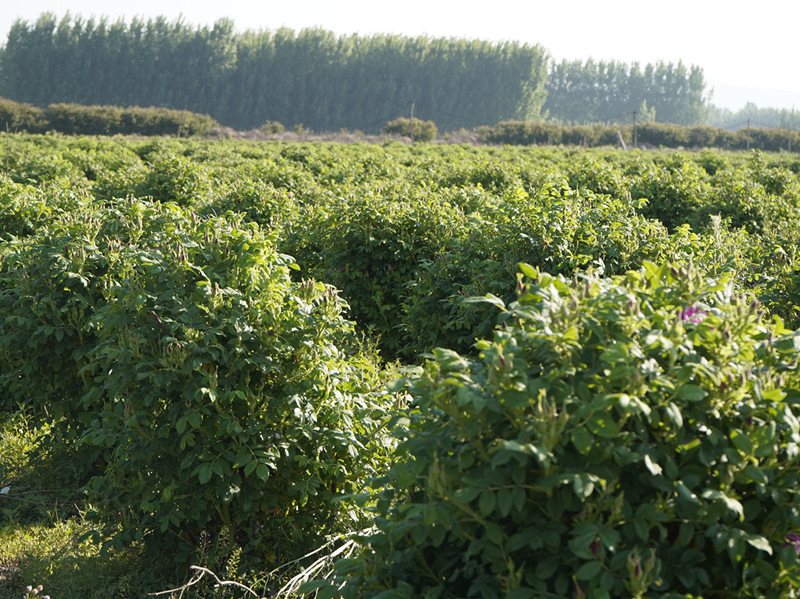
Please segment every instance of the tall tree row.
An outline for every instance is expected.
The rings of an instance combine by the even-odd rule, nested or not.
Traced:
[[[505,120],[531,120],[545,117],[568,124],[628,121],[634,111],[658,121],[687,125],[703,123],[708,113],[702,69],[681,63],[629,64],[613,61],[565,61],[549,65],[547,54],[541,46],[450,38],[408,37],[396,35],[342,36],[320,29],[235,32],[231,20],[220,20],[211,27],[193,27],[180,20],[155,19],[111,22],[67,15],[60,19],[47,12],[34,23],[19,20],[11,27],[6,45],[0,49],[0,96],[40,106],[61,102],[126,106],[158,106],[209,114],[221,123],[240,129],[256,128],[268,121],[278,121],[289,127],[301,124],[312,130],[358,129],[375,133],[390,120],[411,115],[435,122],[442,131],[493,124]]]
[[[632,117],[633,111],[655,111],[655,120],[683,125],[691,125],[703,123],[708,109],[705,96],[705,82],[702,70],[697,66],[687,67],[682,62],[647,64],[643,69],[638,62],[629,64],[613,61],[596,61],[589,59],[585,61],[563,61],[551,66],[547,81],[547,100],[544,106],[545,113],[551,118],[569,124],[618,122]]]
[[[270,120],[289,126],[301,124],[313,130],[359,129],[368,132],[378,131],[387,121],[410,114],[435,121],[443,130],[469,128],[506,119],[538,119],[545,96],[546,56],[542,47],[515,43],[494,43],[472,40],[386,35],[342,37],[321,29],[234,32],[232,21],[220,20],[212,27],[192,27],[181,21],[170,22],[163,18],[126,22],[65,16],[60,20],[48,12],[32,24],[18,19],[12,26],[5,47],[0,50],[0,96],[41,106],[56,102],[170,107],[208,114],[224,124],[241,129],[254,128]]]

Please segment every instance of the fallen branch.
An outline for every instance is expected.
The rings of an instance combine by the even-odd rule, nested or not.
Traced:
[[[229,585],[238,587],[258,598],[258,594],[248,587],[240,583],[232,581],[221,581],[214,572],[203,567],[193,565],[189,568],[197,571],[189,581],[184,585],[174,589],[152,593],[148,594],[154,596],[170,594],[180,591],[179,598],[180,599],[188,588],[198,583],[207,574],[211,575],[216,581],[218,586],[224,586]]]

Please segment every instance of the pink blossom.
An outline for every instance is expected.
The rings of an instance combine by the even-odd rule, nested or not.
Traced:
[[[696,324],[703,320],[707,313],[701,310],[695,304],[686,308],[681,311],[680,316],[682,321],[688,321]]]

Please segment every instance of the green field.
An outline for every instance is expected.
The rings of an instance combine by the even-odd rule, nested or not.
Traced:
[[[324,597],[790,597],[800,588],[798,483],[800,304],[800,158],[795,154],[635,151],[546,147],[484,147],[387,143],[383,145],[72,137],[4,134],[0,144],[0,596],[19,598],[30,584],[57,598],[138,597],[187,584],[195,564],[250,587],[262,597],[298,596],[296,588]],[[182,596],[241,597],[246,591],[229,584],[216,589],[209,574]],[[327,554],[316,572],[302,570]]]

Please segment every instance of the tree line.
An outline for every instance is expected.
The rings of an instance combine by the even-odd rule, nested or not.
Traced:
[[[630,64],[614,61],[564,61],[552,63],[543,47],[513,42],[498,43],[453,38],[407,37],[397,35],[341,36],[322,29],[235,32],[233,22],[223,18],[210,27],[194,27],[181,20],[135,18],[130,22],[66,15],[59,20],[51,13],[45,13],[35,22],[16,20],[0,53],[0,96],[42,107],[55,103],[127,106],[159,106],[209,115],[221,123],[239,129],[252,129],[271,121],[318,131],[346,129],[375,133],[389,121],[403,116],[432,120],[443,132],[492,124],[507,120],[551,120],[565,124],[626,122],[636,110],[640,120],[690,125],[704,123],[709,115],[702,69],[680,63]]]
[[[704,95],[706,85],[702,69],[698,66],[660,62],[643,66],[636,62],[629,64],[616,61],[596,61],[589,59],[585,61],[562,61],[551,66],[546,84],[547,98],[543,108],[550,119],[569,124],[608,123],[628,121],[634,110],[641,114],[642,120],[651,120],[689,126],[704,123],[709,109]]]
[[[738,111],[712,106],[709,112],[708,124],[725,129],[740,129],[748,124],[760,128],[767,127],[794,130],[800,125],[800,113],[792,109],[782,109],[770,107],[759,107],[753,103],[749,102]]]
[[[530,119],[539,117],[545,93],[546,52],[538,45],[395,35],[342,36],[320,29],[235,32],[231,20],[219,20],[211,27],[193,27],[180,20],[171,22],[164,18],[110,22],[105,18],[85,20],[68,14],[60,20],[46,12],[33,24],[17,19],[9,32],[6,45],[0,51],[0,96],[42,107],[55,102],[91,105],[160,106],[206,114],[225,125],[240,129],[256,128],[269,120],[316,130],[350,129],[376,133],[387,121],[406,115],[433,120],[444,129],[468,128],[505,119]]]

